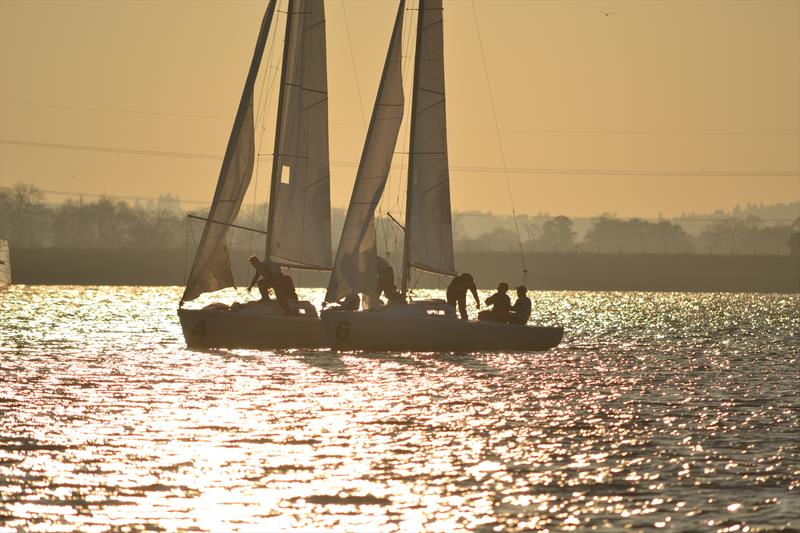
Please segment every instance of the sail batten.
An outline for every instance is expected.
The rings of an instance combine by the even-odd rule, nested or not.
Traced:
[[[268,227],[267,257],[274,260],[300,264],[310,267],[331,268],[330,182],[328,132],[328,104],[325,21],[324,6],[322,0],[291,0],[288,9],[280,94],[274,153]]]
[[[327,302],[334,302],[352,294],[361,293],[369,296],[375,294],[377,287],[377,244],[374,220],[374,213],[387,181],[405,106],[402,83],[402,30],[405,1],[400,0],[380,83],[342,233],[334,264],[334,268],[325,298]]]
[[[226,239],[228,228],[236,219],[252,176],[255,159],[255,133],[253,103],[253,92],[277,0],[270,0],[263,18],[252,59],[226,150],[212,203],[207,219],[218,223],[206,222],[195,256],[181,303],[197,298],[201,294],[233,286],[234,282]]]

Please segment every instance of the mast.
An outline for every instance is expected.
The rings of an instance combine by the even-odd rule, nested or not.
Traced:
[[[287,17],[282,68],[278,79],[279,89],[270,184],[268,242],[265,241],[267,257],[271,262],[304,265],[322,269],[331,268],[330,188],[327,67],[325,18],[324,3],[320,0],[292,0]]]
[[[272,244],[274,233],[274,224],[275,210],[277,206],[276,200],[278,187],[280,182],[279,153],[281,144],[281,126],[283,118],[284,106],[284,89],[286,81],[288,61],[291,18],[293,16],[294,0],[288,0],[288,5],[286,19],[280,87],[276,121],[271,184],[270,191],[265,252],[265,261],[269,261],[272,250]]]
[[[406,208],[404,243],[402,262],[402,275],[400,291],[406,297],[410,277],[411,261],[410,257],[411,233],[411,226],[410,222],[413,210],[412,199],[414,180],[414,168],[413,161],[416,132],[416,113],[418,102],[416,91],[419,78],[421,45],[422,37],[421,15],[425,4],[425,0],[419,0],[418,10],[414,64],[414,75],[412,89],[412,98],[409,151],[409,163],[407,183]]]

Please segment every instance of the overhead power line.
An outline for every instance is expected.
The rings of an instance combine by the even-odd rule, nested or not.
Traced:
[[[754,137],[763,136],[767,137],[786,136],[800,137],[800,131],[718,131],[711,130],[703,131],[681,130],[627,130],[605,129],[574,129],[552,128],[512,128],[504,127],[500,131],[504,133],[532,134],[573,135],[647,136],[749,136]],[[231,115],[208,115],[108,108],[85,106],[0,100],[0,104],[84,111],[114,113],[181,118],[224,120],[233,120]],[[364,115],[359,83],[355,82],[358,93],[359,105],[362,117],[362,122],[332,122],[331,125],[363,128]],[[496,128],[452,125],[448,127],[448,131],[468,131],[494,133]],[[351,45],[351,62],[353,60]]]
[[[800,177],[800,170],[788,171],[756,170],[738,171],[740,170],[696,169],[633,169],[629,168],[613,169],[581,169],[559,168],[513,167],[502,168],[478,166],[450,166],[450,171],[468,173],[499,173],[537,175],[635,176],[710,177]],[[0,143],[25,147],[42,148],[141,156],[169,157],[191,159],[221,160],[223,155],[215,154],[134,149],[71,144],[37,142],[8,139],[0,139]],[[331,161],[331,167],[357,167],[358,162],[340,161]],[[258,157],[271,157],[271,154],[261,153]]]
[[[222,156],[215,154],[209,154],[182,152],[175,152],[151,150],[120,148],[98,146],[39,142],[4,139],[0,139],[0,143],[21,146],[43,148],[48,148],[79,151],[122,154],[144,156],[172,157],[188,159],[204,159],[213,160],[222,159]]]

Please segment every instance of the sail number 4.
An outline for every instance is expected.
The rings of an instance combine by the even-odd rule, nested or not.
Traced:
[[[341,341],[345,341],[350,335],[350,325],[349,321],[343,321],[338,323],[335,334],[337,339]]]
[[[194,327],[192,330],[192,333],[200,337],[204,336],[206,333],[206,319],[201,319]]]

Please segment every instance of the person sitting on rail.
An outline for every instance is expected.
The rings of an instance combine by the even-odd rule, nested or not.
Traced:
[[[509,313],[508,324],[526,325],[531,314],[531,300],[526,296],[527,288],[524,286],[520,286],[516,288],[517,298]]]
[[[458,309],[461,319],[468,320],[466,305],[467,291],[471,291],[476,303],[477,307],[480,308],[480,301],[477,293],[477,289],[472,275],[468,273],[462,273],[454,278],[447,287],[446,294],[446,300],[448,304]]]
[[[510,299],[507,293],[509,287],[507,283],[501,282],[497,288],[497,292],[486,299],[485,304],[493,306],[491,310],[481,311],[478,316],[479,321],[487,321],[505,323],[508,321],[510,307],[511,307]]]

